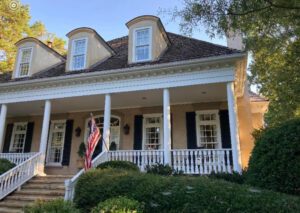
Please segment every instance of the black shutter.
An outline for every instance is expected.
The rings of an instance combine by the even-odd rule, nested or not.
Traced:
[[[220,122],[221,132],[222,148],[231,148],[231,144],[230,131],[229,119],[228,110],[220,110],[219,112]]]
[[[190,149],[195,149],[197,148],[196,131],[196,116],[195,112],[186,112],[186,124],[187,142],[187,148]]]
[[[67,166],[69,165],[71,149],[72,140],[73,128],[73,120],[67,120],[66,123],[66,129],[65,134],[64,147],[63,154],[62,165]]]
[[[12,135],[14,124],[8,124],[6,128],[5,138],[3,148],[3,153],[8,153],[9,151],[10,143]]]
[[[33,122],[29,122],[27,125],[26,139],[25,141],[24,150],[25,154],[26,152],[30,152],[31,148],[32,140],[33,136],[34,124]]]
[[[141,115],[136,115],[134,119],[134,150],[142,150],[142,146],[143,132],[143,116]]]

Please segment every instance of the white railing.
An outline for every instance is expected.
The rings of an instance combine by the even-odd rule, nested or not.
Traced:
[[[36,154],[38,154],[34,152],[32,153],[0,153],[0,159],[3,158],[4,158],[16,164],[17,165],[18,165],[23,162],[25,161]]]
[[[6,172],[0,176],[0,200],[4,198],[4,197],[23,185],[24,183],[36,175],[41,173],[43,168],[43,166],[42,162],[43,157],[42,153],[35,153],[33,156],[29,157],[29,158],[13,168]]]
[[[194,150],[182,149],[180,150],[171,150],[172,158],[172,165],[174,169],[178,171],[182,171],[186,174],[209,174],[213,172],[217,173],[220,172],[232,173],[231,158],[231,149],[196,149]]]
[[[64,199],[67,200],[73,200],[75,191],[75,186],[79,178],[83,173],[84,175],[84,169],[81,169],[77,174],[70,179],[65,180],[65,194]],[[100,164],[107,161],[108,160],[107,153],[108,152],[102,152],[102,153],[98,155],[95,159],[93,159],[92,163],[92,167],[94,168],[96,167]]]
[[[144,171],[147,165],[162,164],[164,163],[163,150],[119,150],[117,151],[112,151],[108,152],[108,160],[111,161],[119,160],[120,161],[127,161],[131,162],[135,164],[139,167],[141,171]]]

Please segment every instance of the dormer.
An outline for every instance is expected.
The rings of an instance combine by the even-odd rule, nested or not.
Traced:
[[[29,77],[33,75],[38,72],[48,69],[57,65],[65,61],[64,57],[54,50],[39,40],[35,38],[31,37],[26,38],[22,39],[15,44],[17,47],[16,63],[15,64],[13,73],[12,78],[20,78]]]
[[[66,71],[74,71],[88,69],[112,56],[114,53],[113,49],[109,46],[99,34],[94,30],[90,28],[85,27],[81,27],[71,31],[66,35],[69,39],[68,46],[68,54],[66,66]]]
[[[128,63],[138,63],[158,60],[159,58],[164,52],[170,44],[170,41],[160,19],[158,17],[147,15],[143,16],[140,16],[133,19],[126,23],[129,30],[128,57]]]

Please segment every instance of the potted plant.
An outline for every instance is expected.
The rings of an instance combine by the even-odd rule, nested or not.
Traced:
[[[82,168],[84,167],[84,160],[86,149],[85,143],[83,141],[79,146],[77,153],[79,157],[79,159],[77,161],[77,167],[81,169]]]

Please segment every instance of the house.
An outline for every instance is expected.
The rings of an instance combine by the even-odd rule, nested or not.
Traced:
[[[0,103],[1,107],[0,122],[0,157],[9,159],[19,164],[18,177],[11,175],[15,178],[13,183],[3,184],[4,178],[0,179],[0,187],[4,186],[1,199],[36,175],[76,175],[70,180],[66,181],[66,199],[71,199],[73,187],[77,179],[83,172],[79,167],[78,146],[87,139],[89,133],[90,113],[92,113],[103,136],[97,148],[93,166],[108,160],[125,160],[134,162],[142,169],[147,165],[158,163],[170,164],[173,168],[188,174],[207,174],[213,172],[239,172],[247,166],[250,154],[254,144],[251,132],[263,126],[263,116],[269,103],[265,98],[248,91],[246,76],[247,53],[242,51],[167,32],[158,17],[146,15],[135,18],[126,23],[129,35],[106,42],[95,30],[85,27],[75,29],[68,33],[68,52],[67,57],[61,55],[51,48],[51,42],[47,45],[35,38],[24,38],[16,43],[17,55],[15,67],[12,74],[0,74]]]

